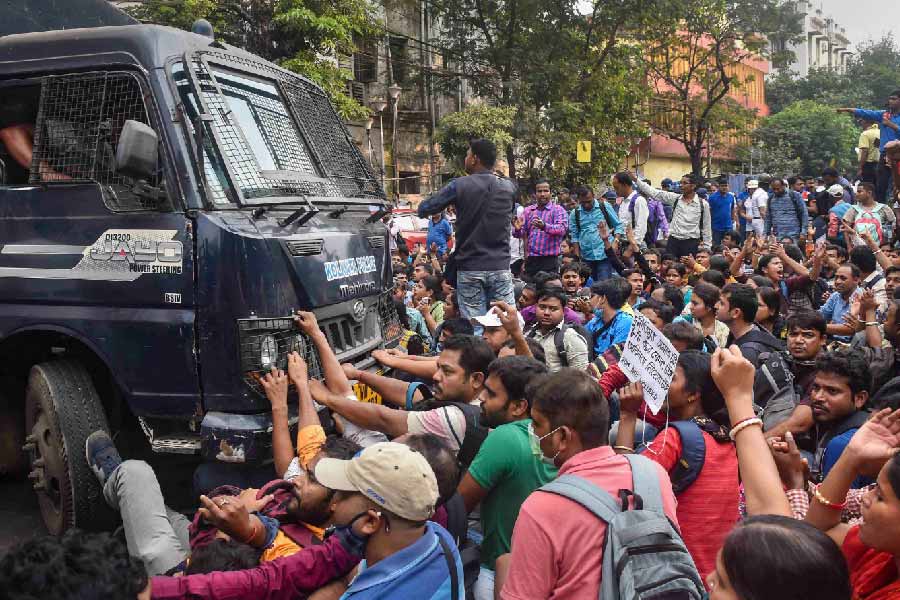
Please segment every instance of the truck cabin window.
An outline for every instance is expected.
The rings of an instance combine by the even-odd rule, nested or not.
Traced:
[[[29,183],[34,151],[34,140],[40,95],[40,85],[32,85],[5,89],[2,93],[3,100],[0,104],[0,142],[3,146],[0,151],[0,185],[24,185]],[[54,170],[47,164],[38,167],[43,181],[66,180],[67,176]]]

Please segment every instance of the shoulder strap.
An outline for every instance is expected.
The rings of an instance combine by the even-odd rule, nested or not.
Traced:
[[[625,456],[631,466],[634,493],[642,498],[643,504],[643,509],[663,514],[662,500],[658,474],[653,462],[646,457],[636,454],[626,454]]]
[[[798,224],[802,224],[802,212],[805,208],[802,199],[798,193],[791,191],[791,197],[793,201],[794,206],[798,222]]]
[[[581,232],[581,207],[579,206],[574,209],[575,214],[576,228],[576,233],[580,238]]]
[[[579,504],[607,523],[613,520],[622,511],[620,505],[608,492],[579,476],[569,474],[563,475],[539,488],[540,491],[556,494],[567,498]]]
[[[436,533],[440,545],[449,570],[451,587],[451,596],[452,600],[459,600],[459,575],[455,558],[449,546],[440,534]]]
[[[564,324],[554,332],[554,344],[562,367],[567,367],[569,363],[568,362],[567,352],[564,341],[565,332],[568,326]]]
[[[677,421],[669,423],[678,431],[681,438],[682,448],[678,461],[670,476],[674,493],[679,494],[689,487],[696,479],[703,467],[705,460],[705,441],[702,431],[698,425],[691,421]]]
[[[635,206],[638,195],[637,193],[633,192],[629,204],[629,210],[631,218],[632,229],[636,229],[636,211]]]
[[[864,284],[865,289],[873,289],[875,285],[877,285],[883,278],[882,274],[878,273],[870,282]]]
[[[466,468],[471,464],[477,454],[479,449],[489,433],[489,429],[479,424],[480,407],[464,403],[453,403],[451,404],[463,412],[465,418],[466,428],[457,457],[458,462]]]

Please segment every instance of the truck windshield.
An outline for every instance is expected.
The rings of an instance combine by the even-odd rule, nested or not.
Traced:
[[[195,61],[193,82],[180,62],[173,64],[172,75],[191,125],[191,134],[199,112],[209,115],[204,137],[204,167],[209,193],[214,203],[227,204],[287,203],[304,196],[323,198],[381,196],[373,177],[331,107],[327,105],[328,113],[301,104],[312,95],[293,82],[285,81],[282,73],[272,69],[273,77],[269,78],[213,63]],[[310,124],[304,121],[311,119],[315,135],[325,129],[330,140],[326,148],[319,148],[321,140],[309,138]],[[195,88],[199,89],[201,103],[196,99]],[[310,146],[318,148],[318,156]]]

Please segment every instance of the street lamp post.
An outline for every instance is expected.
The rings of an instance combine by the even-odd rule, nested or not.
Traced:
[[[387,90],[393,106],[392,121],[392,158],[393,180],[393,191],[396,200],[399,200],[399,174],[397,166],[397,128],[399,99],[402,91],[400,86],[394,83]]]
[[[387,103],[384,99],[376,98],[371,101],[370,104],[373,111],[378,114],[379,120],[380,148],[380,176],[382,189],[384,189],[385,165],[384,150],[385,152],[383,129],[383,111],[386,107]]]
[[[374,121],[374,117],[370,115],[366,120],[365,129],[366,134],[367,154],[368,160],[370,164],[370,167],[374,167],[373,160],[373,149],[371,139],[371,129],[373,125]]]

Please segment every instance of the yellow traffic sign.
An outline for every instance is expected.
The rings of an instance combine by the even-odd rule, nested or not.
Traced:
[[[587,163],[591,162],[591,141],[577,141],[577,162],[582,163]]]

